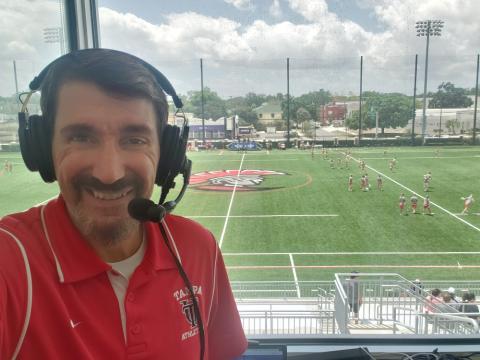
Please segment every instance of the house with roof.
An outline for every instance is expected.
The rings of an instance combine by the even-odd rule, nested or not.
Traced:
[[[283,125],[284,127],[285,120],[283,119],[283,115],[281,105],[281,103],[272,101],[265,103],[258,107],[253,109],[257,116],[258,122],[265,126],[271,127],[275,126],[279,130]]]

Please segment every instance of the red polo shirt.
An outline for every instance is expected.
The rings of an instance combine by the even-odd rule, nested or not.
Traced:
[[[198,328],[192,320],[192,309],[188,292],[156,224],[145,223],[148,242],[144,258],[130,279],[124,303],[126,318],[126,342],[123,334],[118,301],[108,277],[111,267],[98,257],[73,225],[67,213],[62,197],[44,206],[30,209],[26,212],[5,217],[0,222],[0,359],[10,359],[17,354],[19,359],[198,359],[200,351]],[[217,360],[231,359],[242,354],[246,347],[246,341],[220,252],[212,234],[196,223],[181,217],[168,215],[165,222],[172,246],[177,252],[194,288],[199,304],[206,337],[206,359]]]

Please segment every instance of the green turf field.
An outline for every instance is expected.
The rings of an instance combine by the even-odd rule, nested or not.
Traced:
[[[230,170],[229,178],[221,178],[222,172],[205,174],[191,186],[175,213],[190,217],[203,224],[213,232],[222,248],[231,280],[332,280],[335,272],[348,272],[354,269],[363,272],[392,272],[399,273],[410,279],[461,280],[480,279],[480,147],[444,148],[358,148],[352,149],[351,169],[337,167],[336,158],[344,158],[343,150],[329,150],[328,159],[324,159],[319,150],[313,156],[309,150],[237,153],[228,151],[191,152],[187,155],[193,160],[193,173]],[[13,173],[0,175],[1,197],[0,216],[23,209],[51,198],[59,191],[56,184],[43,184],[38,174],[28,172],[23,165],[19,154],[0,153],[0,166],[7,159],[14,163]],[[402,191],[409,201],[412,190],[423,197],[423,175],[428,171],[432,171],[432,181],[429,193],[434,215],[399,215],[398,198]],[[359,190],[361,172],[356,161],[361,158],[366,162],[371,188],[367,193]],[[471,193],[476,200],[469,215],[459,215],[463,208],[461,197]],[[383,174],[384,191],[376,190],[377,171]],[[355,178],[353,192],[348,192],[347,181],[349,173]],[[387,162],[395,156],[398,166],[391,172]],[[261,175],[253,170],[274,170],[275,174]],[[330,159],[334,159],[336,168],[330,169]],[[422,197],[417,208],[422,212]],[[237,178],[238,169],[242,170],[241,179]],[[216,190],[201,189],[212,185]]]

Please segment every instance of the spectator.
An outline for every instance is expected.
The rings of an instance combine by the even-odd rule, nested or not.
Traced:
[[[442,293],[441,298],[442,296],[442,302],[439,307],[443,313],[453,313],[458,311],[457,304],[456,302],[453,302],[451,293],[447,291]]]
[[[353,317],[355,324],[358,324],[359,318],[359,310],[362,303],[362,297],[360,292],[360,288],[358,280],[358,271],[352,271],[350,278],[346,280],[345,289],[349,306],[350,312],[353,312]]]
[[[420,279],[416,278],[412,283],[411,289],[411,293],[415,295],[421,295],[421,294],[423,290],[423,285],[420,280]]]
[[[425,312],[428,313],[433,313],[437,311],[438,305],[442,303],[441,293],[441,289],[436,288],[432,290],[431,289],[431,294],[427,296],[426,301]]]
[[[457,298],[455,292],[455,288],[451,287],[449,287],[447,291],[450,294],[452,303],[457,304],[459,304],[461,302],[459,298]],[[457,308],[458,310],[458,307]]]
[[[471,315],[468,315],[468,317],[473,319],[477,321],[478,322],[480,318],[478,305],[476,304],[475,303],[475,294],[473,293],[464,293],[462,297],[463,302],[460,306],[460,311],[464,313],[475,313]]]

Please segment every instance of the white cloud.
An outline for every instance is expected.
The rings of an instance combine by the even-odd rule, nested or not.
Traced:
[[[20,91],[27,89],[28,84],[39,71],[49,62],[60,54],[60,48],[59,43],[45,43],[43,29],[60,26],[59,1],[45,1],[3,0],[0,9],[0,49],[0,96],[11,96],[15,91],[15,80],[13,68],[13,61],[15,60],[19,87]]]
[[[232,5],[236,8],[240,10],[253,10],[254,8],[253,4],[252,4],[251,0],[223,0],[227,3]]]
[[[162,23],[151,23],[135,15],[104,8],[99,9],[102,46],[128,51],[143,58],[164,70],[181,92],[199,88],[199,59],[204,58],[205,83],[225,96],[242,94],[248,91],[276,93],[285,91],[285,64],[287,56],[291,58],[293,91],[302,92],[321,87],[339,92],[358,91],[359,57],[364,55],[364,89],[376,89],[380,91],[403,91],[411,94],[413,87],[413,61],[415,52],[419,54],[419,83],[416,87],[421,88],[423,56],[425,49],[425,39],[415,37],[415,21],[438,17],[446,22],[442,37],[431,39],[429,80],[432,90],[441,81],[451,81],[460,86],[474,87],[476,53],[480,47],[480,24],[475,17],[480,11],[480,2],[473,0],[463,0],[461,4],[447,0],[357,0],[370,9],[373,15],[383,26],[381,32],[368,31],[358,24],[332,12],[325,0],[289,0],[282,3],[278,0],[271,0],[270,15],[282,11],[281,5],[285,4],[306,20],[298,25],[286,20],[269,23],[264,19],[251,17],[251,22],[242,24],[232,19],[190,12],[166,14]],[[1,83],[13,83],[11,77],[11,59],[27,59],[36,63],[31,68],[40,69],[38,62],[46,62],[54,56],[56,44],[44,44],[41,29],[58,21],[58,4],[54,1],[7,0],[7,6],[0,7],[0,17],[5,20],[0,24],[0,60],[8,61],[0,76]],[[237,1],[235,6],[254,6],[251,1]],[[285,20],[286,11],[279,16]],[[38,24],[31,21],[38,18]]]
[[[328,12],[328,3],[324,0],[289,0],[289,4],[292,10],[296,11],[300,14],[306,19],[310,21],[315,22],[321,21],[330,18],[335,15]]]

